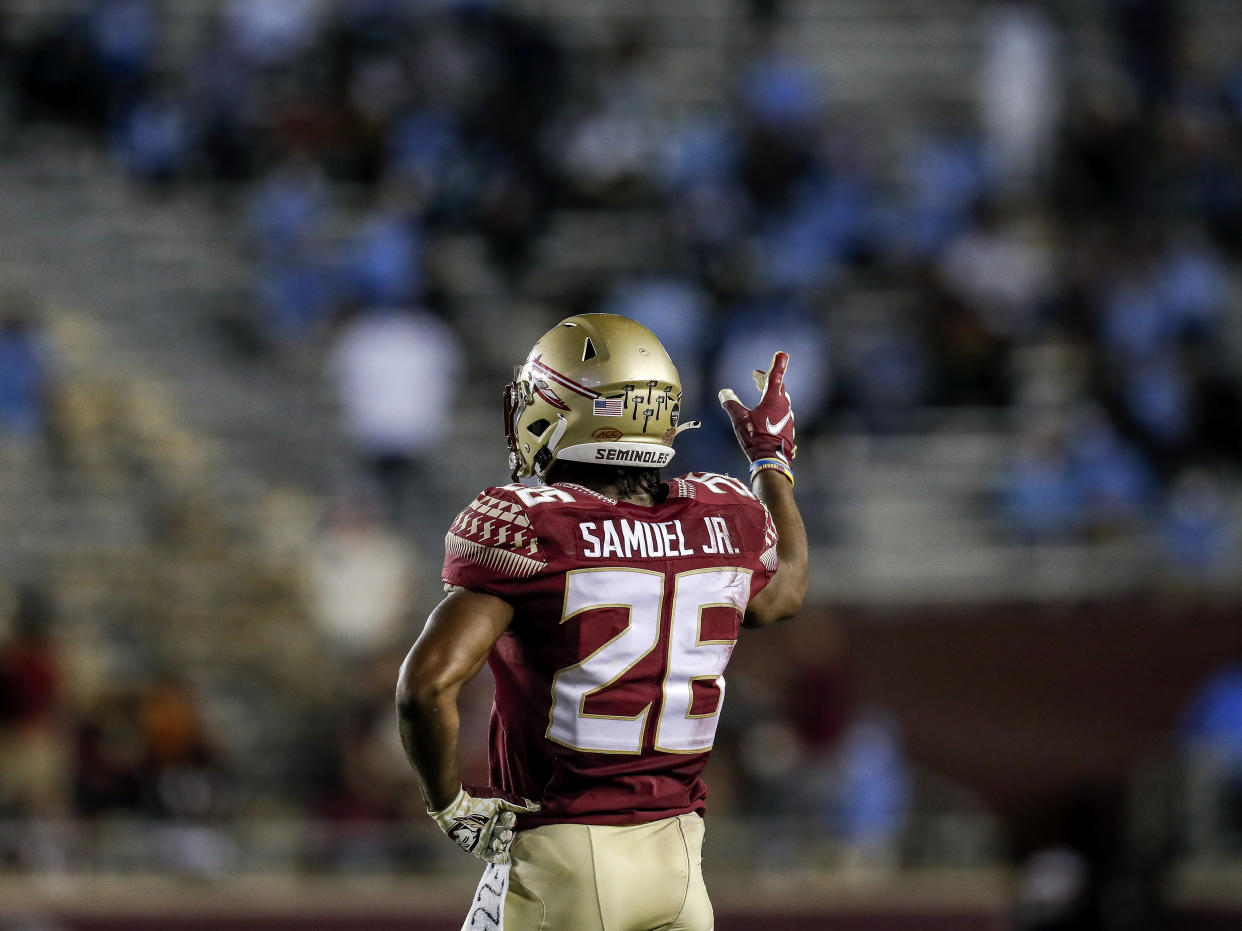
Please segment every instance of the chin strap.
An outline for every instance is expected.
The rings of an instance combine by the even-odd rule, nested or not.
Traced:
[[[687,431],[693,429],[697,429],[701,427],[701,421],[695,420],[687,421],[677,426],[674,430],[674,436],[679,436],[683,431]]]
[[[535,469],[540,478],[555,459],[555,452],[568,426],[568,422],[564,415],[557,413],[557,423],[551,427],[549,431],[545,431],[544,436],[548,437],[545,443],[541,441],[541,445],[534,457]]]
[[[551,436],[545,445],[550,451],[554,453],[568,427],[568,422],[564,415],[558,413],[557,416],[558,421],[553,431]]]

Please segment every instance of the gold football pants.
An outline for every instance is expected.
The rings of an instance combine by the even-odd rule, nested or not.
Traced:
[[[633,826],[547,825],[519,833],[511,849],[512,862],[506,866],[488,865],[461,931],[713,931],[714,917],[701,872],[701,851],[705,825],[696,813]]]

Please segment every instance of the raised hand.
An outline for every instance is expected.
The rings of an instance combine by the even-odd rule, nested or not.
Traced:
[[[736,436],[744,452],[752,463],[767,459],[776,459],[788,467],[796,453],[794,417],[784,383],[784,376],[790,359],[787,353],[779,351],[774,354],[769,371],[755,370],[754,378],[762,397],[752,410],[742,404],[732,389],[721,389],[717,397],[731,421]]]

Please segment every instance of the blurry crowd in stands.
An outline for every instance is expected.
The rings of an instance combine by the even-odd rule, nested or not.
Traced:
[[[1008,419],[1016,442],[991,504],[1003,533],[1022,541],[1104,540],[1136,532],[1156,535],[1171,566],[1198,577],[1237,574],[1229,495],[1242,455],[1235,265],[1242,256],[1242,70],[1192,56],[1176,0],[1114,0],[1106,5],[1114,61],[1103,73],[1076,69],[1057,5],[1004,0],[980,5],[981,44],[976,115],[928,112],[926,124],[890,127],[838,105],[813,65],[784,53],[785,10],[779,0],[738,3],[740,29],[715,105],[678,109],[657,77],[660,19],[626,21],[589,57],[552,26],[494,0],[226,0],[186,59],[171,60],[161,44],[167,6],[150,0],[83,0],[71,13],[0,20],[0,38],[17,134],[41,124],[69,125],[107,150],[121,169],[156,194],[173,197],[184,184],[211,185],[248,231],[256,276],[247,344],[272,357],[325,343],[349,431],[380,498],[341,496],[307,560],[310,612],[353,676],[351,694],[317,730],[334,735],[322,759],[300,760],[308,810],[339,817],[389,817],[410,810],[409,778],[387,714],[393,650],[409,636],[412,561],[378,516],[407,520],[414,483],[430,480],[470,344],[503,334],[469,332],[434,244],[451,236],[479,235],[505,305],[542,300],[541,239],[567,210],[634,215],[647,224],[624,269],[568,272],[548,322],[574,310],[620,312],[650,325],[670,349],[692,398],[710,400],[720,385],[747,388],[756,359],[793,347],[790,385],[806,450],[844,426],[880,437],[932,429],[946,408],[986,408]],[[69,707],[34,601],[0,637],[0,738],[29,761],[30,777],[0,799],[0,813],[126,811],[203,820],[239,804],[229,766],[182,684],[155,676]],[[793,700],[803,676],[831,680],[836,660],[791,645],[783,667],[731,691],[714,790],[724,809],[812,803],[854,840],[862,858],[892,859],[915,788],[895,727],[881,714],[849,717],[843,695],[809,713]],[[0,309],[0,431],[37,430],[49,369],[33,319]],[[720,417],[686,439],[681,465],[717,469],[737,455]],[[482,733],[488,696],[467,698],[465,726]],[[609,243],[571,243],[584,257]]]
[[[1231,265],[1242,253],[1242,80],[1236,62],[1204,60],[1187,40],[1178,0],[1116,0],[1106,5],[1113,60],[1103,72],[1071,59],[1058,5],[1005,0],[981,5],[976,118],[933,115],[902,137],[839,105],[811,66],[782,52],[783,3],[738,3],[740,30],[718,107],[674,108],[657,77],[659,19],[620,20],[610,40],[588,58],[551,27],[495,0],[320,2],[316,0],[229,0],[184,62],[161,56],[161,8],[150,0],[84,0],[77,11],[9,34],[17,122],[68,121],[95,135],[133,177],[159,188],[181,180],[242,182],[256,260],[253,329],[258,344],[277,351],[332,333],[339,341],[335,367],[351,432],[395,510],[440,436],[466,334],[431,247],[442,234],[480,233],[504,286],[501,304],[536,290],[539,243],[562,207],[648,211],[646,248],[613,274],[583,272],[562,291],[557,309],[624,312],[654,327],[679,363],[692,398],[710,398],[720,384],[745,385],[756,358],[781,345],[799,348],[792,374],[802,436],[811,441],[826,421],[884,434],[934,427],[927,410],[975,405],[1009,411],[1016,443],[1012,463],[997,479],[996,509],[1003,532],[1029,542],[1104,539],[1136,530],[1156,535],[1169,564],[1201,577],[1227,572],[1236,552],[1223,477],[1242,459],[1242,413],[1236,333],[1230,330]],[[711,422],[684,451],[687,466],[714,467],[730,452],[724,428]],[[868,288],[888,297],[885,309],[845,326],[840,315]]]
[[[219,747],[213,743],[187,684],[171,676],[154,676],[141,681],[100,681],[95,689],[83,690],[81,670],[65,668],[70,656],[58,645],[51,604],[40,588],[30,585],[0,590],[0,818],[0,868],[37,867],[53,869],[64,866],[69,852],[51,836],[13,836],[12,819],[34,818],[53,822],[72,814],[88,818],[140,814],[165,821],[200,822],[234,812],[239,802]]]

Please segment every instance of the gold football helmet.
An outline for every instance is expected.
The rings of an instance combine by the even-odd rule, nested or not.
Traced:
[[[662,468],[674,457],[673,437],[698,423],[680,421],[682,392],[678,372],[654,333],[636,322],[618,315],[594,313],[568,317],[539,339],[505,391],[505,422],[513,479],[543,474],[556,459],[644,468]]]

